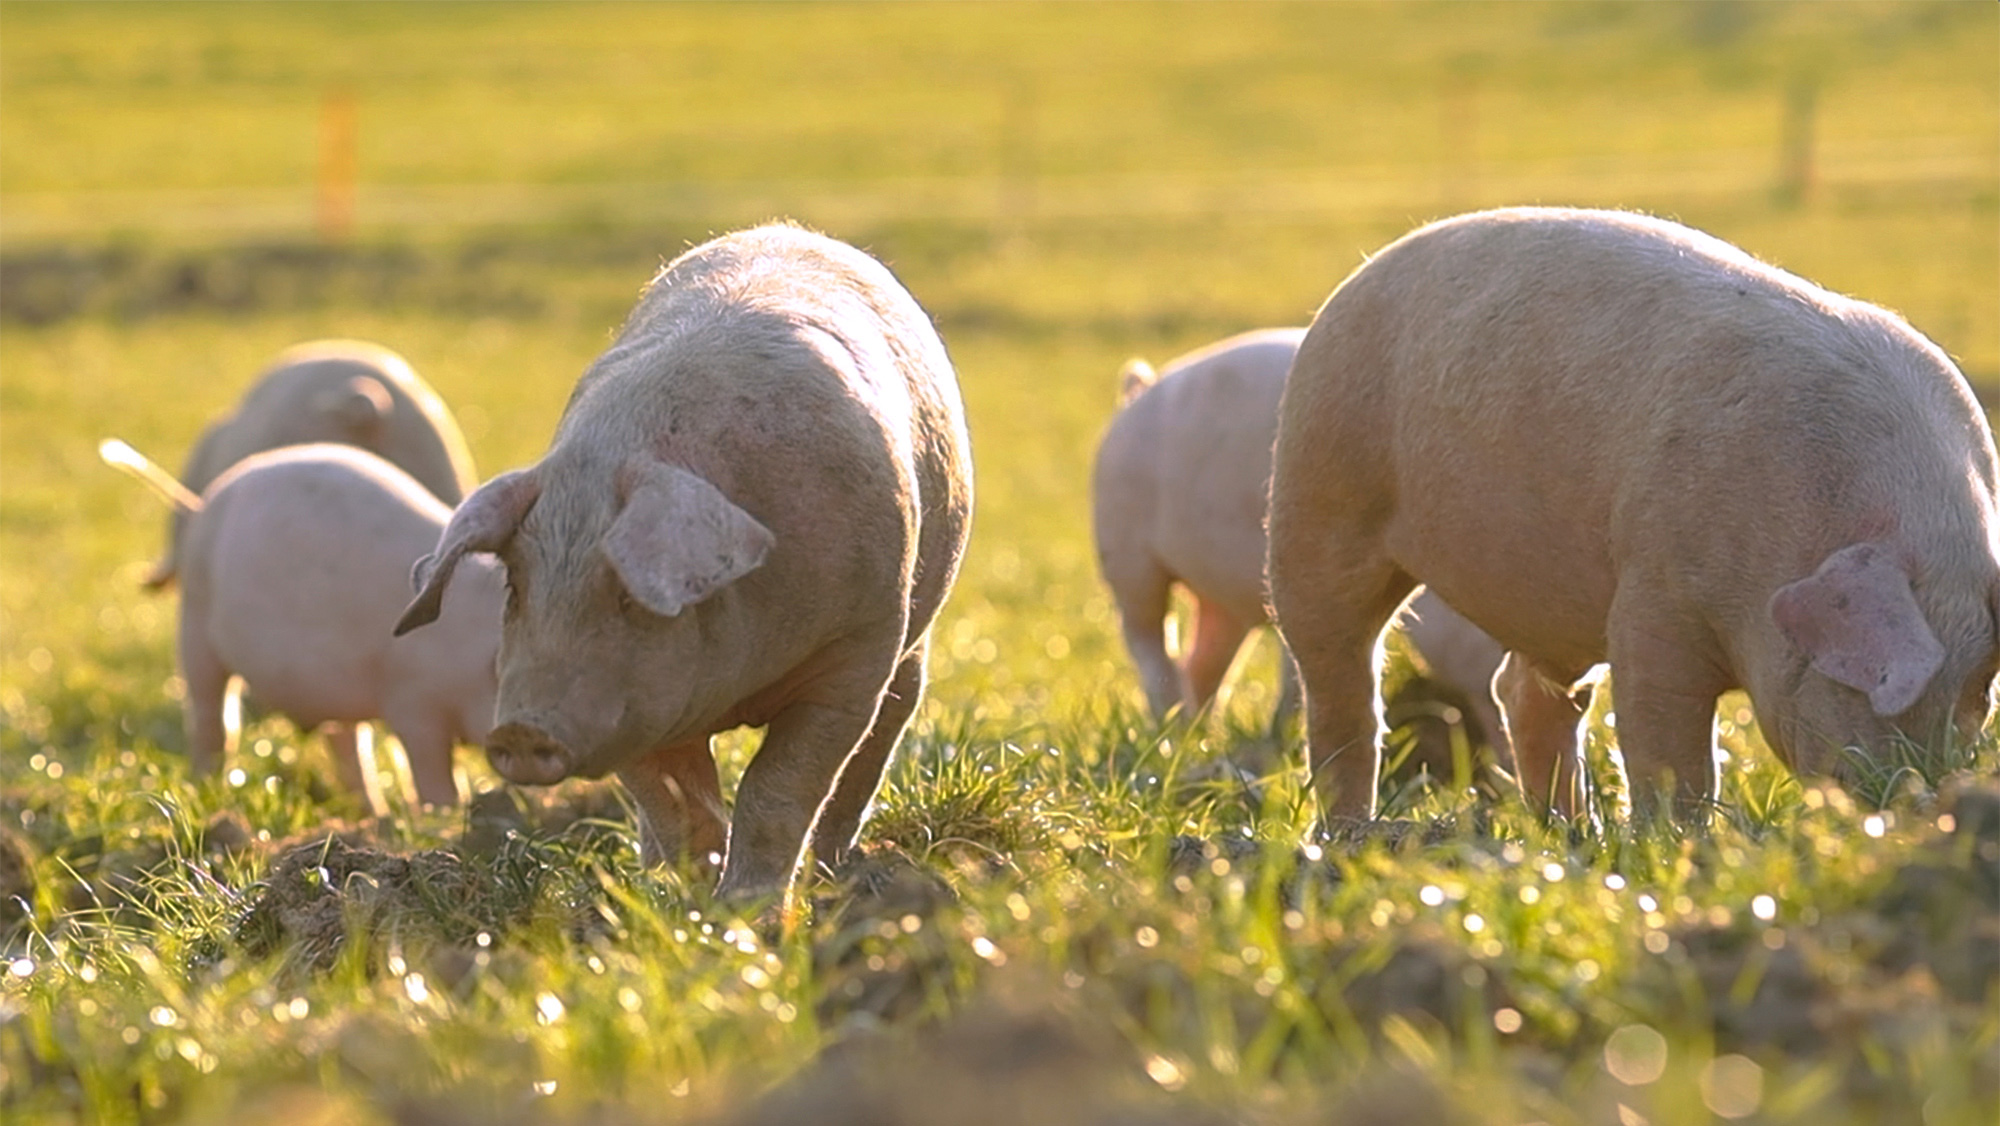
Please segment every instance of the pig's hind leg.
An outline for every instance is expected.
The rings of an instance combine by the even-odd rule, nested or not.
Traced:
[[[1504,733],[1496,731],[1488,739],[1510,743],[1522,794],[1536,810],[1574,819],[1582,809],[1582,760],[1578,727],[1585,708],[1565,685],[1575,680],[1548,670],[1517,653],[1508,652],[1493,676],[1491,690],[1501,705]]]
[[[387,804],[381,789],[371,732],[364,729],[365,724],[334,722],[322,727],[327,748],[335,773],[341,784],[351,792],[360,794],[371,816],[383,816],[387,811]]]
[[[1194,627],[1184,666],[1183,711],[1190,716],[1212,702],[1248,634],[1249,625],[1238,620],[1219,604],[1197,595]]]
[[[1120,616],[1123,641],[1139,673],[1149,709],[1156,720],[1162,720],[1182,696],[1182,673],[1167,650],[1165,632],[1170,602],[1171,576],[1150,558],[1106,561],[1105,572]]]
[[[853,846],[870,803],[874,799],[889,760],[923,694],[926,681],[926,657],[929,645],[927,638],[901,660],[888,685],[868,736],[843,765],[833,794],[821,810],[813,832],[813,852],[820,864],[838,864]]]
[[[396,734],[403,747],[405,759],[420,802],[437,806],[450,806],[458,804],[459,796],[453,770],[456,731],[450,719],[430,708],[411,707],[406,705],[385,707],[383,719]]]
[[[206,610],[184,594],[177,644],[184,689],[184,722],[192,771],[198,778],[218,771],[227,752],[230,733],[225,718],[225,705],[231,674],[205,632]]]
[[[1409,574],[1384,557],[1355,548],[1351,539],[1318,526],[1274,520],[1271,527],[1272,601],[1282,636],[1296,662],[1302,682],[1307,721],[1307,759],[1322,818],[1330,821],[1371,819],[1375,816],[1382,730],[1379,703],[1378,639],[1416,582]]]

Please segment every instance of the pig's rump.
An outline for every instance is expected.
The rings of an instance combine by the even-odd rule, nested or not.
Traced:
[[[255,671],[251,691],[260,704],[285,713],[304,728],[328,721],[361,722],[379,714],[389,634],[407,596],[409,566],[432,545],[450,512],[410,479],[339,471],[352,456],[334,451],[335,468],[295,456],[301,451],[326,455],[338,446],[299,447],[246,460],[213,486],[189,545],[183,612],[205,622],[206,637],[226,669]]]

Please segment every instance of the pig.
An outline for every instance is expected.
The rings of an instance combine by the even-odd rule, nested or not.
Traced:
[[[1274,328],[1240,333],[1171,361],[1157,374],[1142,360],[1131,360],[1121,373],[1121,406],[1100,443],[1092,472],[1093,524],[1099,567],[1119,611],[1124,641],[1140,674],[1148,704],[1157,719],[1177,704],[1190,716],[1210,703],[1250,630],[1266,624],[1265,518],[1279,403],[1287,373],[1306,329]],[[1483,733],[1502,752],[1502,727],[1489,687],[1502,655],[1499,645],[1436,597],[1425,592],[1398,620],[1435,677],[1465,696]],[[1196,608],[1192,640],[1178,665],[1166,650],[1164,627],[1172,585],[1181,584],[1194,596]],[[1280,695],[1270,725],[1275,738],[1297,706],[1297,680],[1291,661],[1280,655]]]
[[[225,699],[232,676],[240,676],[258,702],[286,715],[305,731],[325,724],[336,772],[379,815],[385,806],[356,726],[379,718],[404,745],[418,797],[422,802],[448,806],[458,799],[452,760],[455,744],[484,742],[493,722],[504,578],[489,560],[471,563],[432,632],[399,640],[391,632],[407,599],[409,569],[438,540],[451,511],[411,475],[369,452],[346,444],[314,443],[255,453],[225,471],[195,504],[180,503],[188,518],[182,542],[178,650],[189,751],[196,774],[214,773],[226,756]]]
[[[738,900],[787,892],[807,846],[821,863],[837,864],[852,847],[892,751],[923,693],[929,627],[958,573],[972,507],[971,459],[956,380],[942,342],[925,313],[883,265],[850,245],[782,223],[733,233],[693,248],[658,272],[610,346],[581,376],[542,459],[486,483],[465,501],[413,577],[418,593],[397,629],[405,633],[430,621],[456,569],[469,555],[492,553],[507,571],[497,715],[487,757],[503,778],[528,785],[615,772],[641,813],[641,858],[711,869],[720,855],[719,894]],[[741,726],[768,728],[725,816],[710,737]]]
[[[1841,776],[1848,754],[1975,734],[1986,718],[1996,663],[1995,453],[1991,433],[1962,376],[1939,348],[1890,311],[1829,292],[1708,235],[1668,221],[1617,211],[1513,208],[1448,218],[1410,233],[1368,260],[1332,293],[1307,331],[1281,403],[1272,490],[1268,562],[1275,619],[1301,670],[1313,786],[1326,825],[1373,817],[1379,742],[1373,653],[1377,636],[1416,583],[1426,584],[1507,648],[1495,685],[1526,788],[1562,816],[1579,813],[1578,705],[1568,691],[1594,666],[1608,661],[1616,694],[1616,732],[1640,808],[1699,825],[1718,793],[1712,714],[1720,692],[1745,689],[1769,746],[1797,774]]]
[[[291,347],[276,357],[246,394],[234,413],[208,424],[192,450],[179,481],[197,495],[228,468],[254,453],[294,444],[342,442],[373,451],[404,470],[447,506],[456,506],[476,482],[472,460],[453,416],[430,386],[398,354],[375,344],[350,340],[322,340]],[[160,590],[174,583],[186,515],[177,509],[170,518],[167,549],[143,581],[149,589]]]

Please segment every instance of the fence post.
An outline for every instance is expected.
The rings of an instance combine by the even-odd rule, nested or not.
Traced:
[[[322,97],[319,127],[319,152],[316,200],[316,221],[320,240],[329,243],[344,242],[351,234],[354,226],[357,165],[357,119],[355,98],[352,89],[344,85],[328,87]]]

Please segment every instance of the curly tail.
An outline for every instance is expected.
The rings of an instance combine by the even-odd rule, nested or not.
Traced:
[[[1120,373],[1120,406],[1126,405],[1152,386],[1158,380],[1158,375],[1148,362],[1139,358],[1134,358],[1127,361]]]
[[[132,475],[144,483],[174,509],[190,515],[202,511],[203,500],[163,469],[146,458],[124,441],[112,438],[99,443],[99,455],[106,464]]]

